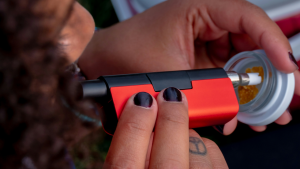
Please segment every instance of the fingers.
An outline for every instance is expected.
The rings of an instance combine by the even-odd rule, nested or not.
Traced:
[[[255,42],[246,34],[242,34],[226,33],[221,37],[215,40],[207,42],[207,51],[209,55],[213,60],[214,63],[219,67],[223,67],[230,58],[236,54],[245,51],[251,51],[255,50],[259,48]]]
[[[208,151],[202,139],[199,135],[198,133],[191,129],[189,131],[189,164],[190,168],[193,168],[197,166],[199,168],[213,168],[213,165],[208,154]]]
[[[237,121],[238,121],[236,117],[230,121],[228,122],[224,125],[214,126],[214,130],[215,129],[219,132],[224,135],[228,135],[232,134],[232,132],[236,129],[237,125]],[[280,125],[285,125],[289,123],[292,119],[292,117],[288,110],[287,110],[274,122]],[[265,131],[267,127],[268,126],[248,126],[253,130],[259,132]]]
[[[208,153],[209,156],[214,169],[228,169],[228,166],[224,157],[221,151],[215,142],[212,141],[206,138],[203,138],[203,141],[207,149]]]
[[[289,123],[292,119],[292,117],[289,111],[287,110],[274,122],[280,125],[285,125]]]
[[[262,132],[266,130],[267,126],[249,126],[251,129],[257,132]]]
[[[211,41],[207,43],[207,47],[208,53],[210,57],[216,58],[216,61],[214,62],[221,62],[221,64],[222,64],[226,63],[229,59],[229,55],[232,48],[230,42],[228,32],[221,37],[213,41]],[[220,63],[215,63],[218,65],[220,65]]]
[[[190,168],[203,168],[207,169],[211,168],[226,169],[228,168],[227,164],[219,148],[214,142],[210,140],[205,138],[201,138],[198,133],[197,133],[193,130],[189,130],[189,149],[190,155],[189,153]]]
[[[154,136],[150,161],[150,168],[188,168],[189,164],[189,126],[188,107],[187,100],[184,94],[177,89],[170,87],[159,93],[157,97],[158,106],[159,108],[155,127]]]
[[[215,129],[219,132],[224,135],[229,135],[236,129],[238,120],[237,121],[237,117],[234,117],[233,119],[228,122],[224,125],[214,126],[214,130]]]
[[[150,160],[151,151],[153,143],[154,133],[155,132],[152,132],[149,143],[147,152],[145,165],[145,169],[148,169],[149,168]]]
[[[217,65],[221,65],[217,62],[220,62],[224,64],[229,60],[231,51],[234,50],[235,52],[250,51],[254,50],[259,48],[255,42],[246,34],[242,34],[226,33],[221,37],[215,40],[207,42],[207,48],[209,55],[210,56],[217,59],[216,61],[215,61]]]
[[[234,33],[230,34],[230,36],[231,42],[234,48],[237,52],[250,51],[254,50],[259,49],[259,45],[258,47],[257,45],[252,39],[249,35],[245,34],[235,34]]]
[[[212,127],[220,133],[224,135],[228,135],[232,134],[235,129],[236,129],[238,120],[237,119],[236,117],[224,125],[214,126]],[[267,126],[248,126],[253,130],[259,132],[265,131]]]
[[[256,6],[246,1],[236,0],[232,0],[230,1],[217,1],[214,3],[206,3],[212,22],[208,23],[213,23],[218,27],[222,29],[227,30],[230,32],[239,34],[244,33],[248,34],[254,41],[259,46],[264,49],[267,55],[275,67],[279,70],[287,73],[294,72],[297,68],[287,52],[292,51],[289,43],[287,39],[280,29],[266,14],[263,10]],[[224,10],[226,8],[226,12],[219,12]],[[204,8],[199,6],[198,8]]]
[[[280,125],[285,125],[289,123],[292,119],[292,117],[288,110],[287,110],[274,122]],[[262,132],[266,130],[267,126],[249,126],[251,129],[257,132]]]
[[[295,71],[297,72],[294,72],[295,80],[295,94],[300,95],[300,72],[299,71]]]
[[[146,156],[150,138],[154,127],[157,114],[157,104],[155,100],[152,96],[145,92],[141,92],[130,98],[126,104],[118,123],[108,154],[105,161],[104,168],[144,168],[145,164]]]

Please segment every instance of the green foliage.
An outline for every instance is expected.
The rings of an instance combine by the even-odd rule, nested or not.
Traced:
[[[108,27],[118,22],[118,19],[115,12],[110,0],[78,0],[79,3],[83,6],[90,12],[94,19],[97,27],[104,28]]]
[[[105,133],[102,128],[95,131],[93,132],[83,139],[78,143],[72,147],[70,151],[71,155],[76,167],[76,169],[92,169],[101,168],[104,162],[107,155],[107,153],[109,149],[112,137]]]

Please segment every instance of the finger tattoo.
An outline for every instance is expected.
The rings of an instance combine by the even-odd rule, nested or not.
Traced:
[[[190,143],[189,152],[196,155],[201,155],[203,156],[207,154],[207,150],[203,141],[200,139],[196,137],[190,137],[189,140]]]

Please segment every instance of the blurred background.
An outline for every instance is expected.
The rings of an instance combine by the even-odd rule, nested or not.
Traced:
[[[90,12],[94,19],[96,24],[96,27],[103,28],[109,27],[110,26],[118,22],[118,19],[111,2],[110,0],[78,0],[79,3],[83,6]]]
[[[72,148],[70,151],[76,167],[76,169],[101,169],[109,148],[112,137],[108,135],[101,129],[91,133],[91,134],[74,146]],[[93,17],[95,21],[96,27],[105,28],[110,26],[118,22],[118,19],[110,0],[77,0],[83,6],[90,12]]]
[[[293,121],[289,124],[285,126],[281,126],[274,124],[269,125],[266,131],[261,133],[254,132],[246,125],[239,123],[236,131],[231,136],[223,136],[211,127],[200,128],[195,130],[203,137],[206,137],[216,142],[221,148],[228,163],[231,168],[235,168],[234,165],[238,168],[254,168],[250,165],[259,165],[264,168],[262,163],[260,165],[261,159],[266,154],[256,152],[248,153],[251,151],[255,151],[265,149],[264,145],[270,145],[270,147],[276,147],[276,155],[279,155],[278,159],[283,156],[287,156],[296,158],[300,157],[300,146],[296,146],[292,143],[296,140],[300,140],[300,136],[294,134],[299,132],[300,128],[300,112],[297,106],[292,113],[293,117]],[[70,151],[76,167],[76,169],[83,169],[102,168],[102,166],[108,151],[112,137],[108,135],[101,129],[92,133],[74,146]],[[110,0],[78,0],[92,15],[95,21],[96,27],[105,28],[119,22],[118,18]],[[289,25],[295,25],[295,23],[300,23],[300,14],[292,18],[298,22],[292,22],[289,20],[278,21],[277,23],[285,33],[289,37],[299,32],[300,32],[300,26],[294,26],[292,30]],[[256,155],[246,162],[248,163],[241,167],[237,161],[244,159],[249,159],[246,155],[247,155]],[[282,141],[291,143],[287,146],[283,147],[277,144]],[[294,98],[294,105],[299,105],[300,98],[298,96],[298,100]],[[271,164],[278,165],[271,160],[265,168],[269,168]],[[285,151],[288,147],[293,152],[295,152],[299,154],[289,154],[289,151]],[[278,135],[275,142],[273,136],[267,136],[270,135]],[[289,157],[291,163],[297,160]],[[265,150],[270,154],[273,150]],[[255,148],[250,145],[259,145]],[[273,155],[272,158],[274,159],[278,158]],[[226,154],[226,152],[231,152],[231,154]],[[232,157],[232,161],[227,157]],[[287,160],[284,166],[287,166]],[[244,152],[241,155],[240,152]]]

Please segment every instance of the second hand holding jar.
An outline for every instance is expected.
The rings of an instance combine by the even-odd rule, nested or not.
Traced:
[[[243,52],[236,55],[229,60],[224,67],[225,71],[234,71],[240,73],[258,72],[263,75],[262,79],[262,83],[255,86],[247,86],[249,94],[245,92],[247,91],[241,87],[235,89],[236,94],[240,105],[239,112],[237,115],[238,120],[246,124],[253,126],[260,126],[269,124],[273,122],[281,116],[288,107],[292,99],[294,93],[295,85],[295,79],[293,73],[287,74],[279,71],[275,68],[267,57],[266,53],[262,50],[254,50],[256,51]],[[248,95],[252,95],[255,94],[254,97]],[[252,97],[254,99],[248,99]]]

